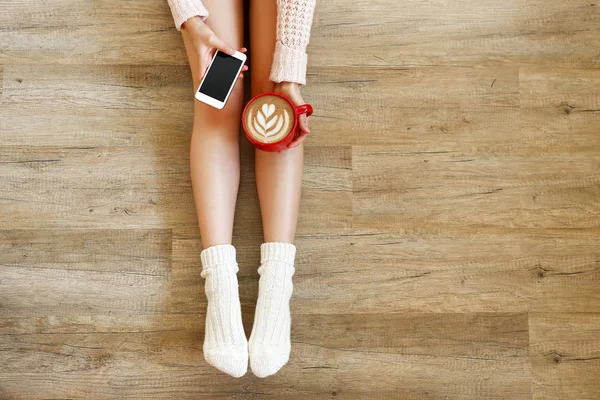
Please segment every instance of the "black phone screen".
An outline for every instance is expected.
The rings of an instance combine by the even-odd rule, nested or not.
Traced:
[[[199,92],[223,102],[224,102],[231,86],[237,78],[237,73],[243,61],[218,50],[216,56],[210,67],[202,84],[199,89]]]

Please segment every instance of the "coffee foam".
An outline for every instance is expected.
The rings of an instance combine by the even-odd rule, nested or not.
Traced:
[[[276,96],[264,96],[254,101],[248,108],[246,114],[246,129],[256,140],[265,143],[274,143],[280,141],[289,133],[293,126],[293,111],[286,101]]]

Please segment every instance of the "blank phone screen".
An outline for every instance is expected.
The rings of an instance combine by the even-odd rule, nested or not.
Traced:
[[[230,88],[236,79],[237,77],[237,73],[243,61],[219,51],[218,50],[215,58],[205,77],[204,81],[200,87],[199,92],[223,102],[224,102]]]

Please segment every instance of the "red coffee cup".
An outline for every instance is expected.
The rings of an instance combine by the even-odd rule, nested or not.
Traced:
[[[266,92],[253,97],[246,105],[243,111],[242,118],[242,124],[245,134],[248,139],[256,148],[264,151],[277,152],[285,150],[290,143],[299,135],[299,116],[304,113],[308,118],[313,112],[313,107],[309,104],[305,104],[298,106],[294,105],[290,99],[281,94],[273,92]],[[293,113],[292,126],[289,132],[283,137],[275,142],[266,143],[255,138],[249,131],[248,127],[246,126],[247,114],[249,108],[253,102],[265,96],[275,96],[285,101],[290,107]]]

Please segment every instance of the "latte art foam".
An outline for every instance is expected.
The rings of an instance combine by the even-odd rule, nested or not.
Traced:
[[[247,131],[258,141],[265,143],[274,143],[280,141],[289,133],[293,126],[293,111],[289,104],[283,99],[276,96],[263,96],[251,103],[247,110],[245,123]]]

